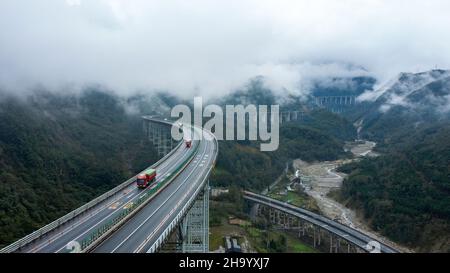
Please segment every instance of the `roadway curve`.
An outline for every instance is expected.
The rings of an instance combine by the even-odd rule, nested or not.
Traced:
[[[330,232],[335,235],[344,239],[364,250],[369,251],[368,247],[374,247],[374,243],[379,247],[379,251],[383,253],[394,253],[398,252],[397,250],[376,240],[361,232],[325,217],[309,211],[278,200],[277,200],[258,194],[246,191],[244,191],[244,198],[250,201],[270,207],[284,212],[293,216],[304,220],[312,224]]]
[[[147,238],[152,230],[164,231],[164,224],[171,217],[166,217],[168,213],[180,206],[179,198],[184,198],[199,186],[200,179],[213,164],[218,152],[217,141],[206,140],[194,140],[190,149],[182,145],[178,145],[168,158],[156,167],[157,173],[156,181],[161,181],[174,172],[181,164],[187,160],[196,152],[195,158],[189,162],[185,169],[157,194],[135,215],[117,230],[117,234],[113,234],[94,250],[100,252],[133,252],[137,247],[145,251],[145,246],[141,246],[138,238]],[[117,193],[95,205],[85,213],[79,215],[48,232],[17,250],[15,252],[39,252],[50,253],[71,251],[70,247],[74,246],[89,236],[97,229],[113,219],[131,204],[143,197],[150,188],[145,190],[138,189],[134,183],[130,184]],[[201,129],[194,128],[197,135],[202,133]],[[130,242],[124,242],[122,237],[127,237]],[[151,243],[151,237],[146,242]],[[157,233],[153,233],[156,238]],[[205,133],[211,136],[209,132]]]
[[[165,229],[176,217],[191,196],[195,195],[195,191],[202,187],[203,179],[209,172],[209,167],[213,165],[217,151],[217,144],[213,139],[209,140],[205,140],[199,141],[195,141],[199,147],[198,151],[193,160],[180,175],[175,178],[166,189],[154,198],[154,200],[142,209],[132,218],[94,249],[94,252],[109,253],[126,253],[147,252],[154,245]],[[196,128],[194,133],[198,135],[202,133],[201,129]],[[211,133],[205,132],[207,134],[212,138]]]

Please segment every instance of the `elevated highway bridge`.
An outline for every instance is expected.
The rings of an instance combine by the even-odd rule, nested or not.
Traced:
[[[149,252],[154,252],[158,250],[175,230],[179,231],[179,245],[180,251],[194,252],[207,252],[209,247],[208,234],[208,178],[217,158],[218,150],[218,143],[210,132],[185,124],[180,130],[192,130],[199,140],[193,140],[191,148],[186,148],[182,142],[174,143],[170,142],[172,150],[159,161],[150,167],[157,170],[156,185],[143,190],[136,187],[134,177],[88,203],[23,238],[4,248],[0,252]],[[173,124],[169,121],[143,117],[145,130],[148,138],[154,141],[158,138],[162,140],[163,131],[166,137]],[[197,137],[203,134],[206,138]]]
[[[248,191],[244,191],[244,199],[269,209],[269,216],[272,223],[280,224],[289,229],[297,229],[299,233],[304,235],[307,231],[312,233],[314,247],[321,243],[322,230],[329,234],[330,252],[340,252],[340,241],[347,241],[348,253],[351,246],[356,248],[357,252],[386,253],[395,253],[399,251],[357,230],[318,214],[269,197]]]
[[[143,117],[145,134],[164,157],[149,168],[157,169],[156,184],[146,189],[138,189],[135,183],[135,176],[79,208],[0,250],[0,252],[36,252],[53,253],[78,252],[123,253],[156,252],[161,249],[170,238],[176,237],[177,250],[183,252],[209,252],[209,176],[218,156],[218,143],[211,132],[185,124],[177,128],[194,136],[191,148],[186,148],[182,141],[176,143],[169,139],[172,126],[178,126],[169,121]],[[265,196],[246,191],[243,195],[245,199],[262,207],[269,208],[271,221],[292,228],[295,221],[297,230],[303,233],[307,230],[313,230],[314,246],[320,245],[322,230],[330,234],[330,252],[338,252],[341,239],[362,252],[371,252],[375,249],[387,253],[393,253],[398,251],[356,230],[317,214]]]

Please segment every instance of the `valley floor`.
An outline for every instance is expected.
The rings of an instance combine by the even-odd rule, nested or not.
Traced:
[[[261,229],[249,223],[248,225],[241,225],[231,224],[225,221],[219,226],[210,227],[210,250],[214,253],[225,253],[224,242],[224,238],[228,236],[236,238],[244,253],[265,253],[270,252],[293,253],[317,253],[319,251],[309,246],[303,242],[297,237],[290,233],[284,231],[273,229]],[[264,240],[270,241],[271,240],[279,241],[280,237],[284,237],[286,240],[286,245],[276,251],[268,248]]]
[[[298,159],[293,162],[293,168],[300,171],[305,192],[315,200],[321,212],[328,217],[365,233],[386,244],[391,245],[403,252],[412,252],[412,250],[403,246],[397,244],[385,237],[372,230],[357,212],[346,207],[331,197],[332,193],[340,188],[345,177],[344,173],[338,173],[334,171],[340,165],[356,160],[361,156],[378,156],[371,150],[375,147],[375,143],[366,141],[361,141],[353,143],[349,143],[346,148],[354,154],[354,158],[349,160],[324,161],[322,162],[308,163]]]

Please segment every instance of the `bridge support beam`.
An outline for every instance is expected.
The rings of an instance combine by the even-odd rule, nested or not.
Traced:
[[[163,124],[144,119],[143,122],[143,128],[146,135],[149,141],[152,142],[157,151],[158,155],[162,157],[169,153],[176,145],[176,142],[172,139],[171,134],[171,127]]]
[[[319,247],[321,243],[321,239],[320,232],[321,234],[320,228],[319,228],[315,226],[313,226],[313,246],[315,249],[318,245]]]
[[[266,217],[270,223],[285,231],[292,232],[302,240],[309,241],[314,248],[319,249],[333,253],[347,252],[348,253],[358,252],[358,248],[348,241],[323,229],[319,226],[310,223],[302,219],[295,217],[288,213],[269,207],[259,204],[255,204],[254,210],[255,210],[254,220],[258,217]]]
[[[285,112],[280,112],[279,115],[279,120],[280,124],[293,121],[298,121],[302,119],[304,115],[304,112],[302,111],[287,111]],[[268,121],[270,121],[270,114],[272,113],[268,113]]]
[[[330,233],[330,253],[339,253],[340,249],[340,245],[341,241],[338,237]]]
[[[321,96],[315,97],[314,101],[317,106],[320,107],[325,108],[332,112],[339,113],[343,112],[346,108],[351,107],[357,104],[356,97],[355,95],[351,95],[349,96]]]
[[[181,229],[183,234],[182,243],[182,252],[195,253],[204,253],[209,252],[209,180],[205,186],[204,190],[198,197],[191,208],[186,215],[181,224]]]
[[[304,242],[313,246],[324,252],[337,253],[343,252],[352,253],[357,253],[368,252],[367,248],[368,242],[373,241],[370,237],[348,227],[316,214],[271,198],[263,195],[244,191],[244,199],[250,202],[257,204],[262,208],[257,210],[259,216],[269,220],[274,226],[269,227],[285,231],[297,236]],[[398,251],[383,244],[382,249],[384,253],[395,253]]]

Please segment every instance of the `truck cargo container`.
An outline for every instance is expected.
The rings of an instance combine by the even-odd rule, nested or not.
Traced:
[[[136,181],[137,187],[142,188],[146,188],[156,181],[156,170],[154,169],[147,169],[138,175]]]

